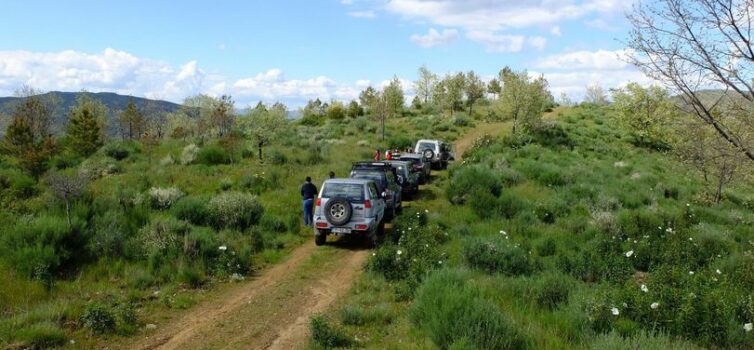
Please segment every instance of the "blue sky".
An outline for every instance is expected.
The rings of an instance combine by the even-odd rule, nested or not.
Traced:
[[[8,95],[25,83],[44,90],[109,91],[178,101],[195,93],[232,94],[240,105],[280,100],[295,107],[314,97],[343,100],[353,98],[367,85],[378,86],[395,75],[402,79],[409,96],[418,66],[425,64],[437,74],[473,70],[489,78],[505,65],[546,75],[556,96],[563,92],[578,100],[586,85],[596,83],[609,87],[644,78],[618,58],[623,52],[620,40],[628,31],[623,13],[631,2],[612,0],[381,0],[263,1],[190,1],[174,2],[154,1],[16,1],[3,4],[0,43],[0,95]]]

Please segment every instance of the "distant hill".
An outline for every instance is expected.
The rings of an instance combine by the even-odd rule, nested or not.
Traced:
[[[157,112],[172,112],[181,108],[181,105],[163,100],[153,100],[145,98],[106,92],[95,93],[91,92],[65,92],[53,91],[43,95],[55,95],[60,101],[54,120],[54,131],[57,133],[62,131],[67,118],[67,113],[71,107],[75,105],[76,99],[81,95],[86,95],[104,104],[110,111],[107,122],[108,128],[108,133],[112,134],[115,132],[113,120],[117,117],[119,111],[125,109],[128,103],[132,101],[142,110],[147,107],[151,110]],[[8,115],[12,110],[14,105],[24,99],[17,97],[0,97],[0,114]],[[0,120],[0,135],[4,134],[7,120]]]

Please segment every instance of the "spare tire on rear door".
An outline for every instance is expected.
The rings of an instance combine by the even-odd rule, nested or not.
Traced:
[[[435,154],[433,150],[428,148],[422,152],[424,158],[428,160],[430,160],[433,158]]]
[[[353,210],[350,202],[345,198],[340,197],[336,197],[328,200],[325,206],[325,216],[328,222],[334,226],[338,226],[343,225],[349,222],[351,218]]]

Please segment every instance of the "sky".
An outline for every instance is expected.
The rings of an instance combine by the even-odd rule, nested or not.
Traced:
[[[631,0],[301,0],[129,1],[16,1],[4,0],[0,18],[0,96],[9,96],[25,84],[44,91],[105,91],[180,102],[186,97],[202,93],[217,96],[230,93],[238,107],[280,101],[296,108],[312,98],[347,100],[358,98],[358,92],[370,85],[380,87],[393,77],[399,77],[409,98],[421,64],[440,75],[472,70],[489,80],[504,66],[546,76],[554,96],[564,93],[578,102],[588,84],[598,84],[608,89],[633,81],[646,81],[642,74],[620,58],[627,53],[622,42],[629,31],[624,12],[631,7]]]

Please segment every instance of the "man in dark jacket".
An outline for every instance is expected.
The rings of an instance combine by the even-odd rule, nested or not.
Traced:
[[[301,188],[301,195],[303,200],[304,218],[304,222],[305,226],[313,226],[313,203],[315,198],[318,194],[318,191],[315,185],[311,183],[311,178],[307,175],[305,184]]]

